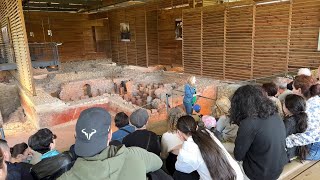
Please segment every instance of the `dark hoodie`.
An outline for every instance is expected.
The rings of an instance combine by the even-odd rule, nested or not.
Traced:
[[[128,148],[124,146],[119,147],[113,146],[109,146],[99,154],[92,157],[79,157],[70,171],[67,172],[60,177],[59,180],[78,180],[99,179],[120,180],[146,179],[146,173],[152,172],[157,170],[161,168],[162,164],[161,160],[158,156],[143,149],[138,147],[130,147]]]

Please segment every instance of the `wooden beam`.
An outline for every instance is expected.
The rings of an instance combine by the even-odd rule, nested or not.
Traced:
[[[47,8],[31,7],[23,7],[23,10],[28,11],[56,11],[63,12],[74,11],[78,11],[78,9],[76,8],[54,8],[56,7],[51,8]]]
[[[68,4],[73,3],[71,4],[75,4],[92,5],[101,5],[102,3],[102,1],[100,0],[29,0],[29,2],[34,2],[49,3],[53,3]]]
[[[26,7],[35,7],[44,8],[51,7],[60,8],[58,7],[65,8],[84,8],[88,7],[86,5],[76,4],[59,4],[43,3],[35,3],[29,2],[31,3],[27,3],[23,6]]]

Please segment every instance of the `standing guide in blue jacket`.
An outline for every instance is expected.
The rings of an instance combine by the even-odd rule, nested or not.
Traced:
[[[196,90],[195,86],[196,80],[195,76],[191,76],[188,80],[188,82],[185,86],[184,91],[184,96],[183,103],[185,107],[186,112],[188,115],[192,115],[193,107],[194,103],[196,102],[196,98],[197,94],[196,95]]]

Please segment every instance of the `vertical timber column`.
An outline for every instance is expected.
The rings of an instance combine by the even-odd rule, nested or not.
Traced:
[[[201,42],[200,52],[200,56],[201,60],[200,58],[201,64],[201,77],[203,74],[203,9],[201,9],[201,31],[200,29],[201,34],[200,38],[201,38],[200,42]]]
[[[224,38],[223,53],[223,78],[225,81],[226,77],[225,79],[226,75],[226,37],[227,31],[226,33],[227,29],[227,17],[228,9],[229,8],[225,7],[224,14]]]
[[[6,0],[7,6],[7,14],[9,18],[11,27],[10,27],[12,39],[15,55],[18,71],[19,82],[23,89],[27,91],[31,95],[35,95],[35,89],[33,79],[31,60],[29,51],[27,35],[26,30],[24,17],[23,13],[22,2],[21,0]]]
[[[253,10],[252,17],[253,15],[252,26],[252,43],[251,58],[251,63],[250,78],[253,79],[253,75],[254,63],[254,55],[255,39],[255,27],[256,11],[256,5],[254,1],[253,4],[254,2],[253,6]]]
[[[289,70],[289,64],[290,52],[291,36],[292,19],[292,14],[293,2],[294,1],[290,0],[289,15],[288,33],[287,42],[287,46],[286,61],[286,66],[285,70],[287,74]]]

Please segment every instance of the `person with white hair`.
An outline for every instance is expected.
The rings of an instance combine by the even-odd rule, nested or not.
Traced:
[[[287,88],[288,83],[283,79],[279,78],[277,78],[274,82],[278,87],[278,92],[277,97],[280,101],[282,103],[284,102],[285,98],[288,94],[292,94],[292,91],[288,89]]]
[[[300,68],[298,71],[297,75],[299,76],[302,75],[311,76],[312,74],[309,68]]]

